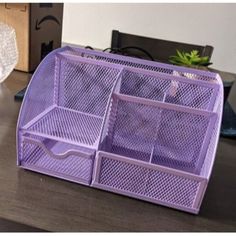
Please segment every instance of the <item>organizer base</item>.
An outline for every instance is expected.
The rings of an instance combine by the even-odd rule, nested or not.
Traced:
[[[161,206],[170,207],[177,210],[184,211],[189,213],[196,214],[196,216],[199,212],[199,209],[193,209],[181,207],[175,206],[170,204],[163,201],[154,200],[150,198],[143,196],[135,196],[131,193],[127,192],[128,191],[117,190],[113,188],[106,186],[95,183],[94,182],[93,187],[99,189],[110,192],[110,193],[123,195],[131,198],[141,200],[152,203],[157,204]]]
[[[36,172],[40,174],[44,174],[49,176],[58,178],[64,180],[85,185],[88,186],[90,186],[91,183],[83,180],[83,179],[70,176],[63,175],[60,173],[52,171],[46,170],[43,168],[37,167],[33,165],[29,165],[24,163],[23,165],[20,165],[20,168],[26,170]]]
[[[98,152],[96,156],[96,173],[93,179],[92,186],[98,188],[112,192],[151,202],[162,205],[197,214],[207,185],[207,180],[203,177],[157,165],[155,165],[117,155],[104,152]]]

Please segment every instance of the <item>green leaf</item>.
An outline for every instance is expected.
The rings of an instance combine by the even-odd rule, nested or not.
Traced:
[[[193,50],[190,52],[183,52],[185,51],[180,52],[177,48],[176,53],[176,55],[172,56],[169,57],[169,61],[173,64],[178,65],[192,66],[194,67],[199,65],[202,66],[207,66],[213,63],[209,62],[209,57],[205,56],[206,57],[200,57],[198,50]]]
[[[177,51],[177,55],[181,58],[184,59],[184,55],[178,50],[175,51]]]
[[[192,55],[197,56],[198,56],[198,52],[199,54],[198,50],[192,50],[191,53]]]

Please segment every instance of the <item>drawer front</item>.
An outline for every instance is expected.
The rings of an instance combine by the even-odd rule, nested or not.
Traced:
[[[37,140],[29,138],[23,138],[22,147],[22,159],[20,165],[25,168],[33,170],[50,175],[80,183],[89,184],[91,183],[92,174],[93,170],[94,156],[93,152],[87,153],[83,151],[73,148],[68,144],[60,142],[52,141],[47,145],[43,144],[45,140]]]
[[[136,161],[137,160],[129,160],[128,158],[103,152],[99,152],[97,156],[96,171],[92,185],[92,186],[118,193],[160,204],[194,213],[197,213],[199,209],[199,204],[206,185],[205,180],[197,176],[195,178],[192,174],[184,173],[181,177],[181,172],[175,172],[175,170],[167,169],[166,167],[156,166]]]

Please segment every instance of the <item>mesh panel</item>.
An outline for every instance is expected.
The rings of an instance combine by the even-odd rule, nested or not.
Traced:
[[[54,87],[55,65],[55,57],[54,53],[52,54],[51,54],[46,57],[47,61],[47,63],[41,63],[32,78],[32,82],[30,85],[31,89],[27,90],[27,96],[26,94],[27,99],[24,99],[24,105],[22,108],[21,115],[22,113],[19,125],[21,127],[25,125],[30,121],[41,113],[49,107],[53,105]]]
[[[99,183],[113,188],[119,190],[123,190],[140,195],[146,196],[156,200],[160,200],[165,202],[183,206],[188,207],[192,207],[194,201],[196,196],[199,185],[199,182],[197,181],[174,175],[155,170],[151,170],[137,165],[127,163],[117,160],[102,157],[100,173],[99,179]]]
[[[102,122],[102,118],[94,116],[63,108],[57,108],[57,107],[50,111],[46,114],[28,129],[30,131],[36,132],[36,133],[49,135],[53,138],[62,138],[66,141],[72,141],[89,145],[94,145],[98,138],[101,127]]]
[[[116,117],[114,125],[110,129],[109,134],[113,136],[110,137],[111,141],[111,146],[109,150],[114,153],[149,162],[150,159],[155,136],[155,132],[158,120],[158,114],[159,110],[151,106],[146,106],[141,104],[128,102],[119,100],[114,100],[114,103],[118,101],[118,105],[114,104],[112,112],[116,112]]]
[[[212,98],[213,100],[213,95],[214,89],[212,88],[203,87],[198,85],[193,84],[181,83],[176,81],[176,85],[174,80],[173,82],[172,80],[172,85],[169,91],[169,93],[166,97],[165,102],[180,105],[201,109],[212,110],[212,108],[208,109],[211,101]]]
[[[160,108],[156,106],[146,105],[135,102],[126,101],[114,98],[111,114],[112,120],[109,125],[107,146],[106,144],[103,150],[117,154],[140,160],[170,167],[195,173],[202,164],[201,151],[209,123],[211,118],[207,116],[194,114],[182,111],[178,111],[167,108]]]
[[[218,100],[216,104],[218,104],[218,106],[216,108],[219,114],[217,117],[217,119],[213,131],[212,129],[212,133],[208,148],[205,159],[204,163],[201,170],[201,176],[203,176],[207,178],[209,178],[214,161],[214,158],[216,150],[216,145],[219,135],[219,128],[221,124],[222,113],[223,103],[223,93],[222,88],[217,99]]]
[[[107,105],[110,94],[118,75],[119,71],[118,69],[108,67],[101,65],[92,64],[69,60],[65,58],[61,58],[61,64],[60,87],[59,105],[65,107],[87,113],[92,114],[99,116],[103,116]]]
[[[141,60],[124,56],[117,55],[110,53],[106,53],[95,51],[91,51],[78,48],[69,48],[71,49],[66,52],[69,54],[77,55],[88,58],[91,58],[95,60],[99,60],[115,64],[118,64],[131,67],[140,68],[153,71],[164,73],[166,74],[182,76],[193,79],[202,80],[206,81],[211,82],[217,81],[216,77],[213,76],[213,73],[197,70],[175,66],[157,62],[153,62],[144,60]]]
[[[120,92],[124,94],[156,100],[181,105],[187,106],[195,108],[207,109],[212,98],[214,89],[212,88],[204,87],[198,84],[194,84],[181,82],[173,79],[179,79],[174,77],[170,79],[164,78],[164,75],[151,75],[138,72],[135,72],[131,70],[124,70],[122,74]]]
[[[146,195],[152,198],[171,203],[188,207],[192,207],[193,204],[196,196],[199,185],[200,185],[199,182],[193,180],[178,176],[169,174],[154,170],[151,170],[149,174],[148,182],[147,184]]]
[[[38,168],[49,171],[53,174],[58,174],[62,176],[68,177],[72,177],[84,180],[84,181],[89,182],[91,179],[92,170],[93,166],[93,158],[82,158],[78,155],[71,155],[64,159],[59,160],[53,158],[47,153],[39,146],[29,143],[23,141],[23,159],[21,163],[23,166],[27,166],[32,167],[37,169]],[[58,143],[58,145],[54,147],[54,150],[58,149],[62,150],[63,148],[67,148],[72,149],[72,146],[69,146],[63,147],[63,143]]]
[[[144,189],[145,185],[145,180],[148,172],[145,168],[138,166],[121,162],[121,161],[114,160],[106,158],[102,158],[102,160],[99,179],[99,183],[112,187],[116,189],[124,190],[132,192],[138,194],[143,194]]]
[[[168,90],[172,81],[164,79],[159,78],[156,76],[152,76],[135,72],[130,71],[128,70],[124,70],[122,74],[121,82],[120,93],[138,97],[146,98],[155,100],[162,101],[164,100],[165,94]]]
[[[202,163],[199,163],[201,149],[203,145],[204,140],[209,122],[209,117],[183,112],[168,110],[163,110],[161,115],[161,119],[157,133],[153,155],[152,162],[153,163],[170,167],[178,169],[192,172],[196,172],[197,165]]]

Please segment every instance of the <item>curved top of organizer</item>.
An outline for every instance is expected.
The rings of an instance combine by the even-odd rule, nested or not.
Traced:
[[[111,65],[110,63],[93,61],[93,60],[76,56],[63,54],[67,47],[53,51],[39,65],[32,78],[23,101],[18,123],[18,128],[36,135],[42,135],[47,138],[52,138],[61,141],[67,141],[76,144],[83,144],[90,147],[96,147],[98,144],[99,137],[109,101],[116,81],[119,74],[122,69],[121,65]]]
[[[218,73],[207,71],[186,67],[178,66],[154,61],[150,61],[138,58],[110,53],[97,50],[93,50],[87,49],[80,47],[74,47],[66,46],[63,53],[67,53],[100,61],[104,61],[115,64],[118,64],[129,67],[133,67],[162,73],[172,75],[187,77],[191,79],[202,80],[210,82],[222,84],[222,81]]]

